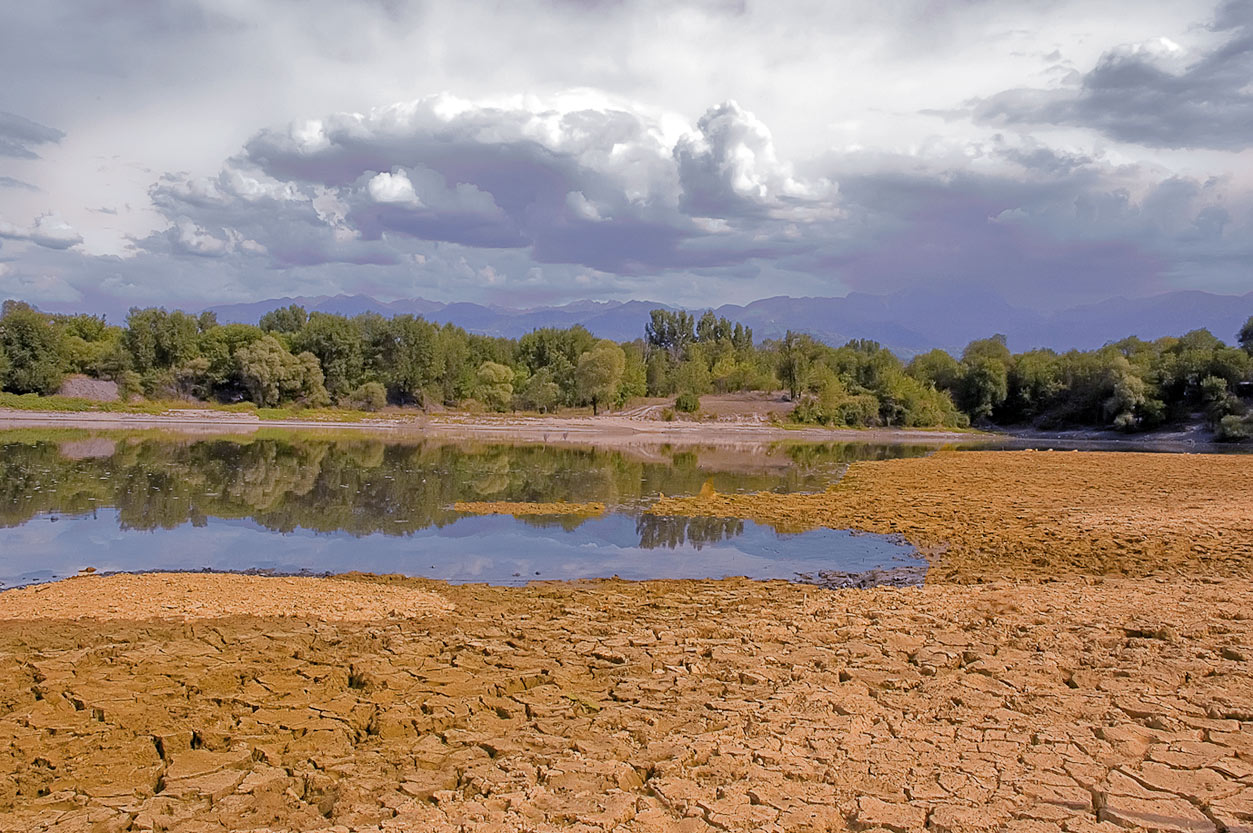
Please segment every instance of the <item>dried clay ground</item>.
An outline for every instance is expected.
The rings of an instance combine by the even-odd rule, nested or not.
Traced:
[[[942,453],[932,458],[854,465],[840,485],[820,496],[697,497],[666,502],[663,511],[734,513],[793,526],[821,523],[900,533],[930,548],[936,567],[924,588],[837,591],[746,581],[550,584],[511,589],[367,578],[304,581],[207,575],[85,578],[0,594],[0,830],[816,831],[820,830],[1253,831],[1253,467],[1248,458],[1117,454]],[[265,616],[236,616],[243,602]]]

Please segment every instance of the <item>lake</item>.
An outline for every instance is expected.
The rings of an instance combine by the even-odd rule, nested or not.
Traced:
[[[200,439],[174,435],[26,430],[0,433],[0,579],[7,588],[71,575],[88,566],[100,571],[219,570],[287,573],[398,573],[457,582],[520,584],[533,580],[711,578],[739,575],[838,584],[913,583],[921,580],[926,566],[908,545],[892,538],[838,530],[780,531],[740,519],[656,517],[643,512],[658,496],[693,494],[708,486],[720,492],[818,492],[837,480],[849,462],[928,454],[934,447],[854,443],[749,445],[618,450],[482,442],[426,442],[404,439],[270,432],[242,437]],[[596,502],[607,504],[600,517],[468,515],[452,509],[461,501]]]

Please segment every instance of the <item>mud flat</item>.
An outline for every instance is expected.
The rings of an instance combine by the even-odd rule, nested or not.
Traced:
[[[830,590],[782,582],[720,581],[541,583],[522,588],[438,584],[414,579],[344,577],[294,591],[286,578],[236,577],[229,590],[212,575],[101,577],[0,594],[0,830],[648,831],[979,831],[1098,833],[1125,830],[1247,833],[1253,826],[1253,615],[1248,468],[1226,458],[996,453],[856,464],[832,492],[752,505],[762,518],[875,527],[950,546],[935,555],[940,581],[917,588]],[[281,616],[233,616],[249,599],[282,601]],[[725,512],[729,498],[708,493],[685,506]]]
[[[825,526],[901,535],[928,554],[932,561],[928,582],[965,582],[1004,579],[1052,580],[1069,575],[1124,575],[1253,576],[1253,459],[1239,455],[1186,455],[1116,452],[959,452],[943,450],[930,457],[852,464],[839,483],[821,494],[714,494],[662,499],[650,510],[661,515],[704,515],[741,517],[791,530]]]

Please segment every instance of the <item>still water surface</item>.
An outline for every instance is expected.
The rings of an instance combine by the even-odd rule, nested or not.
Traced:
[[[634,450],[630,451],[490,443],[448,444],[279,434],[239,439],[163,439],[148,435],[103,435],[26,431],[0,434],[0,585],[11,587],[73,574],[87,565],[103,572],[159,570],[263,570],[287,573],[387,572],[450,580],[516,584],[537,579],[620,578],[818,578],[833,572],[842,580],[887,568],[917,580],[924,565],[907,545],[884,537],[827,529],[788,534],[743,520],[658,518],[641,511],[661,494],[693,494],[707,483],[719,491],[820,491],[838,478],[849,461],[927,454],[931,448],[905,445],[840,444]],[[470,516],[452,510],[458,501],[604,502],[610,510],[601,518]]]

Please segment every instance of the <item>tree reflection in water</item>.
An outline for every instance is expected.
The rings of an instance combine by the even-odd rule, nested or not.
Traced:
[[[153,530],[205,524],[209,518],[249,519],[269,530],[401,534],[451,523],[460,516],[450,508],[457,501],[602,502],[611,507],[639,507],[661,494],[696,494],[707,481],[718,491],[815,491],[826,487],[849,460],[922,455],[926,447],[854,444],[782,445],[731,460],[699,449],[637,457],[611,450],[483,443],[385,442],[375,438],[328,438],[298,434],[195,440],[123,434],[101,443],[99,457],[70,453],[93,434],[25,431],[0,435],[0,526],[16,526],[44,513],[89,514],[98,507],[116,507],[123,529]],[[641,518],[638,527],[642,547],[700,545],[739,534],[734,520]],[[527,523],[577,525],[583,518],[527,519]]]
[[[675,517],[644,514],[636,518],[636,530],[640,537],[639,546],[644,549],[666,548],[675,549],[687,544],[699,550],[706,544],[725,541],[744,533],[744,523],[742,519],[709,517]]]

